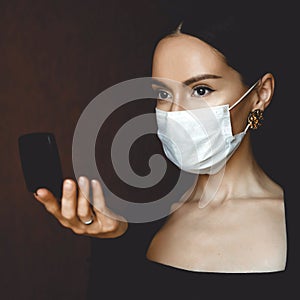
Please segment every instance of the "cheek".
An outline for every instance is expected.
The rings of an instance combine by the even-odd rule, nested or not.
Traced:
[[[236,107],[230,112],[231,116],[231,121],[233,133],[233,135],[237,134],[245,130],[245,129],[247,125],[247,120],[250,110],[250,109],[249,105],[241,105]]]
[[[167,101],[165,101],[157,100],[156,103],[156,108],[161,109],[159,110],[170,111],[171,103]]]

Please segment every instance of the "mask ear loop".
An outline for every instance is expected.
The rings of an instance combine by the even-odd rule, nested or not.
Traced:
[[[251,88],[248,89],[245,94],[241,96],[239,100],[237,100],[230,108],[229,106],[229,111],[235,107],[237,105],[246,97],[247,97],[258,84],[260,80],[260,79],[252,85]],[[245,128],[244,132],[247,132],[248,128],[249,128],[250,124],[247,124],[246,128]]]
[[[248,132],[247,131],[250,126],[250,124],[247,124],[246,128],[245,128],[244,132]]]
[[[232,109],[242,101],[252,90],[256,87],[260,80],[259,80],[254,84],[253,84],[251,88],[248,89],[245,94],[241,96],[241,98],[234,103],[229,109],[230,110]]]

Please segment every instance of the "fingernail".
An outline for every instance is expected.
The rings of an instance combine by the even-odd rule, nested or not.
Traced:
[[[42,197],[42,194],[39,188],[37,191],[36,190],[34,194],[39,197]]]
[[[65,183],[65,188],[71,190],[72,188],[72,182],[68,180],[66,180]]]
[[[95,186],[96,186],[97,182],[94,178],[93,180],[91,180],[92,185]]]
[[[85,178],[82,176],[81,175],[78,179],[78,183],[81,185],[84,185],[85,183]]]

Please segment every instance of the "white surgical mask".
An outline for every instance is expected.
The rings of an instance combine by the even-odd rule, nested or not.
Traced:
[[[224,105],[188,110],[167,112],[156,108],[156,117],[158,128],[157,134],[162,143],[165,154],[175,165],[186,172],[198,174],[215,174],[223,168],[227,161],[238,147],[243,139],[248,129],[248,124],[244,131],[235,135],[232,134],[232,128],[230,118],[230,110],[243,100],[254,88],[258,82],[256,82],[243,96],[230,107],[228,104]]]

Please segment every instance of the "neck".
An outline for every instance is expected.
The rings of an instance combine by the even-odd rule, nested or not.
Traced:
[[[238,148],[229,160],[224,168],[215,175],[199,175],[197,181],[191,200],[195,200],[199,201],[199,207],[205,207],[208,203],[215,205],[222,204],[224,201],[239,198],[249,198],[260,197],[265,194],[265,186],[268,185],[270,180],[258,165],[254,158],[250,143],[250,135],[248,132]]]

